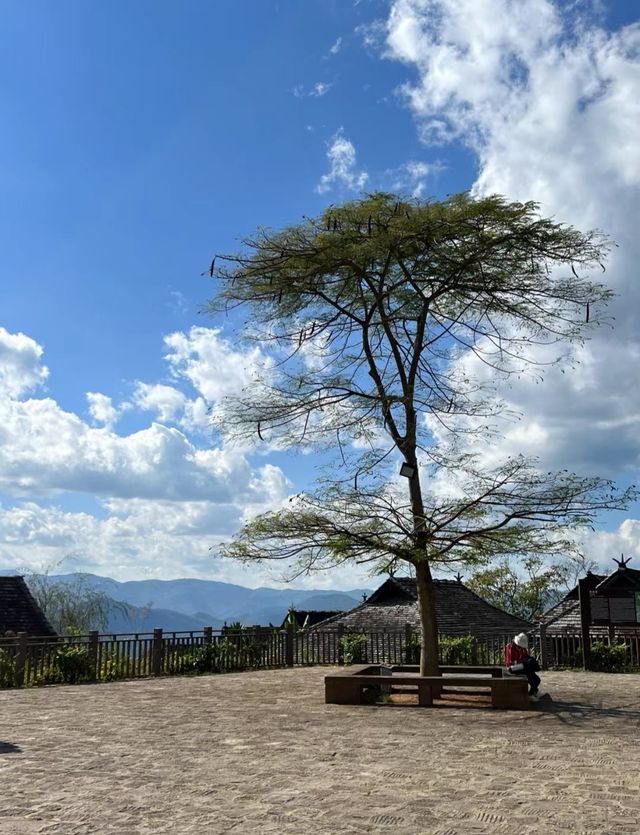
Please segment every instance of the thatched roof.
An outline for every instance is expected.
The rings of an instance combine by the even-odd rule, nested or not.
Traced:
[[[22,576],[0,576],[0,638],[8,631],[16,633],[25,632],[34,636],[53,636],[58,635],[46,619],[44,614],[31,594]]]
[[[577,584],[563,599],[544,613],[540,619],[540,625],[546,626],[548,634],[580,632],[581,628],[579,597],[579,587]],[[617,592],[640,591],[640,570],[627,568],[626,565],[607,575],[595,574],[589,571],[586,577],[588,590],[599,594],[603,593],[615,596]]]
[[[532,631],[532,624],[527,621],[506,612],[488,603],[458,580],[434,580],[437,619],[439,631],[443,634],[458,635],[470,634],[480,637],[504,636]],[[361,604],[350,611],[336,616],[316,625],[315,629],[325,631],[342,628],[348,631],[362,631],[375,632],[404,630],[408,624],[417,631],[421,628],[417,602],[417,588],[415,579],[391,577]]]

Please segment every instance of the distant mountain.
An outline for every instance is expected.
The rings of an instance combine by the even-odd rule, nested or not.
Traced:
[[[116,603],[109,615],[108,623],[103,632],[108,633],[148,633],[157,628],[162,628],[165,632],[182,631],[201,631],[205,625],[219,630],[225,622],[205,613],[198,613],[190,615],[167,609],[129,606],[131,605],[121,606]]]
[[[345,591],[294,588],[276,589],[264,587],[255,589],[221,582],[194,579],[117,581],[111,578],[87,573],[48,576],[51,582],[76,582],[80,576],[84,583],[102,592],[115,601],[123,602],[130,607],[128,616],[114,608],[107,631],[149,631],[155,628],[162,628],[170,631],[200,629],[206,624],[218,628],[226,622],[239,621],[246,625],[280,625],[291,605],[298,609],[348,610],[361,603],[363,593],[371,593],[368,589],[356,589]],[[0,571],[4,575],[16,571]]]

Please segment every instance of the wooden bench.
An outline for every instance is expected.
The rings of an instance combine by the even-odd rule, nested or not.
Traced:
[[[325,676],[325,702],[333,704],[361,704],[363,700],[363,689],[374,687],[387,689],[396,686],[410,687],[416,689],[418,694],[418,705],[430,707],[433,703],[434,691],[438,696],[444,688],[452,687],[477,691],[490,690],[492,707],[499,709],[516,709],[525,710],[529,708],[528,688],[526,678],[505,678],[493,675],[482,677],[476,674],[470,674],[466,667],[464,674],[457,673],[458,668],[452,667],[442,668],[443,672],[452,670],[457,672],[443,676],[423,677],[413,673],[393,672],[391,676],[380,673],[380,667],[368,665],[346,672],[342,671]]]

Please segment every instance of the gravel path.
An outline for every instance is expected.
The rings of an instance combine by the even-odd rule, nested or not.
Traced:
[[[544,673],[544,686],[555,699],[526,712],[502,712],[484,708],[437,708],[324,705],[322,668],[313,668],[0,692],[0,835],[86,835],[90,833],[195,835],[285,833],[332,835],[371,833],[466,835],[472,833],[608,833],[636,835],[640,832],[640,676],[569,673]]]

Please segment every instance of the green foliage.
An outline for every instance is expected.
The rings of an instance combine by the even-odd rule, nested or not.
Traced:
[[[30,572],[25,573],[25,580],[31,593],[53,627],[60,635],[77,634],[87,634],[93,630],[100,630],[106,628],[111,610],[128,611],[126,604],[115,601],[103,592],[91,587],[86,577],[79,575],[69,575],[63,579],[53,580],[50,575],[53,569],[60,565],[48,566],[42,573]]]
[[[591,655],[593,668],[598,671],[615,673],[616,672],[623,672],[630,668],[630,663],[628,649],[624,642],[618,642],[609,644],[603,641],[595,641],[591,647]]]
[[[35,666],[37,670],[28,683],[32,685],[63,684],[75,684],[95,680],[96,672],[93,659],[86,644],[78,643],[57,644],[45,649],[45,660],[43,664]]]
[[[13,687],[15,682],[15,664],[12,656],[4,649],[0,647],[0,688]]]
[[[339,662],[348,665],[360,663],[364,663],[366,659],[367,635],[363,633],[352,632],[341,635],[339,639]]]
[[[446,635],[440,637],[439,644],[441,663],[447,665],[466,664],[470,664],[474,662],[474,652],[476,645],[476,640],[474,636],[470,635],[456,636]]]
[[[530,621],[535,621],[559,598],[558,589],[566,576],[566,567],[557,563],[547,564],[537,554],[522,561],[521,565],[516,569],[507,557],[497,564],[474,573],[467,582],[468,587],[489,603],[512,614]]]
[[[471,635],[454,636],[450,635],[439,635],[439,663],[447,665],[469,664],[476,663],[477,642],[475,637]],[[404,659],[407,664],[419,664],[422,643],[418,636],[412,635],[405,643]]]
[[[416,635],[412,634],[405,643],[404,656],[404,663],[411,665],[419,664],[420,660],[421,647],[422,645],[421,641]]]
[[[591,664],[594,671],[614,673],[628,672],[632,670],[629,649],[623,641],[608,643],[602,639],[591,644]],[[581,649],[572,655],[564,657],[557,668],[578,669],[583,669],[583,653]]]

